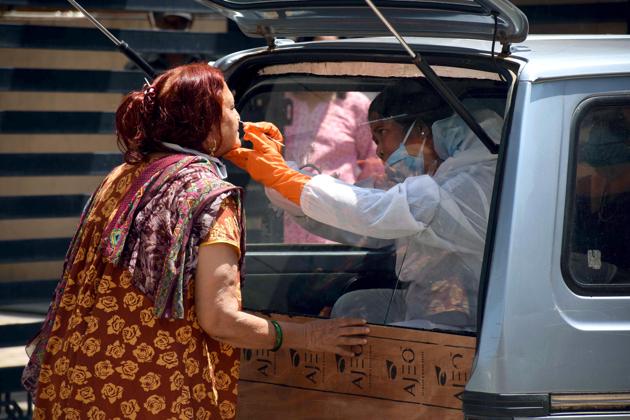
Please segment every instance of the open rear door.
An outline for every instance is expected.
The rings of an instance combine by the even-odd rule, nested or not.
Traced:
[[[368,341],[353,358],[283,347],[279,352],[244,349],[241,354],[238,408],[238,416],[243,419],[352,419],[357,418],[462,419],[462,404],[459,398],[468,380],[476,348],[474,327],[464,331],[431,329],[435,324],[419,322],[414,325],[372,325]],[[303,246],[289,243],[286,233],[287,221],[273,213],[260,186],[254,182],[245,185],[248,193],[245,203],[248,222],[254,221],[248,229],[248,248],[243,299],[246,309],[277,319],[285,319],[292,313],[315,316],[349,290],[377,288],[396,289],[393,249],[376,251],[332,245]],[[364,129],[367,123],[367,104],[395,77],[421,77],[411,63],[387,63],[371,58],[363,62],[350,62],[339,45],[328,50],[326,63],[320,56],[304,59],[310,53],[317,54],[317,47],[299,48],[295,63],[288,63],[292,48],[280,47],[283,64],[271,65],[273,52],[260,54],[267,61],[258,68],[254,56],[247,59],[248,70],[256,75],[248,76],[232,67],[225,72],[240,79],[227,81],[240,89],[238,109],[244,121],[270,121],[279,126],[285,137],[285,158],[304,166],[319,166],[328,175],[326,162],[313,162],[308,155],[289,157],[301,141],[313,152],[305,138],[315,140],[328,125],[318,118],[319,103],[338,106],[350,97],[363,104],[365,114],[354,129]],[[276,37],[334,35],[346,37],[391,35],[386,28],[363,1],[293,1],[199,0],[234,20],[247,35]],[[487,40],[507,44],[525,39],[528,29],[526,16],[506,0],[474,0],[437,2],[393,0],[377,2],[378,8],[404,37],[417,36]],[[458,97],[503,115],[511,80],[502,79],[496,72],[497,66],[484,50],[472,61],[473,50],[466,50],[466,57],[448,66],[444,54],[437,73]],[[346,153],[339,135],[339,149],[330,151],[330,156]],[[299,112],[302,101],[309,102],[309,111]],[[358,278],[359,287],[349,286],[349,278]],[[483,253],[482,240],[471,253]],[[304,309],[303,303],[315,303],[314,310]],[[293,321],[309,321],[309,317],[292,317]],[[490,202],[491,187],[482,201]],[[421,259],[419,255],[410,253],[408,260]],[[482,255],[475,254],[476,263],[481,264]],[[351,41],[343,47],[352,48]]]
[[[244,33],[250,36],[290,37],[332,35],[346,37],[375,36],[389,36],[390,34],[369,8],[362,0],[198,0],[213,8],[236,22]],[[435,1],[389,0],[387,1],[374,1],[376,5],[400,33],[406,36],[418,36],[492,40],[495,29],[495,15],[497,27],[496,41],[502,43],[511,43],[523,41],[528,34],[528,24],[526,16],[508,0],[455,0]]]

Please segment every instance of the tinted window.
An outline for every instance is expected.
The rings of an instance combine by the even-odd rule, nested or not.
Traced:
[[[630,292],[630,101],[621,102],[617,99],[605,100],[599,98],[586,104],[576,121],[572,164],[570,170],[570,181],[572,185],[570,192],[564,259],[564,265],[571,285],[600,293]]]
[[[353,217],[343,213],[343,227],[336,228],[298,214],[270,199],[261,185],[252,181],[246,183],[247,240],[248,244],[243,304],[247,309],[320,316],[349,316],[357,305],[375,314],[372,322],[423,328],[438,324],[451,328],[471,330],[475,328],[477,288],[496,160],[449,109],[437,105],[418,112],[423,96],[406,95],[406,102],[392,96],[388,101],[404,103],[403,109],[380,116],[368,113],[371,102],[385,87],[401,82],[392,78],[362,77],[324,77],[286,74],[261,80],[238,100],[242,121],[270,121],[279,127],[284,136],[283,156],[297,168],[312,175],[323,174],[382,193],[412,177],[427,176],[436,181],[426,180],[430,187],[423,189],[421,181],[415,179],[405,214],[420,222],[426,217],[429,232],[420,238],[422,231],[390,234],[392,218],[376,219],[369,229],[344,230],[345,224],[352,225]],[[506,99],[506,83],[493,79],[454,78],[447,81],[495,141],[499,142]],[[378,143],[384,152],[387,134],[397,132],[398,142],[407,137],[414,166],[429,136],[445,140],[440,144],[444,153],[463,153],[454,157],[421,157],[425,170],[406,165],[409,159],[389,161],[384,153],[377,157]],[[440,215],[431,218],[421,205],[414,205],[426,191],[436,191],[435,197],[444,196],[449,207],[434,211]],[[479,155],[473,168],[466,166],[469,160],[464,152]],[[389,146],[389,155],[393,156],[401,150],[398,143]],[[427,312],[435,324],[427,324]]]

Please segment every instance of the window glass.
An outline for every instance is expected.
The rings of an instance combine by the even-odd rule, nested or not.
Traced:
[[[419,91],[399,89],[385,100],[380,93],[385,89],[415,82],[388,78],[287,75],[262,80],[240,99],[239,110],[242,121],[270,121],[279,127],[284,137],[283,158],[295,168],[312,176],[322,174],[361,188],[343,196],[364,195],[376,197],[372,203],[344,209],[333,204],[319,220],[306,217],[300,209],[253,181],[247,182],[245,203],[247,220],[248,261],[246,267],[248,279],[244,287],[244,306],[249,309],[322,316],[367,316],[371,322],[422,328],[475,329],[477,291],[496,164],[496,159],[440,99],[431,100]],[[496,80],[454,78],[447,81],[482,126],[496,142],[500,142],[508,83]],[[326,221],[334,213],[339,225]],[[380,97],[387,105],[375,106]]]
[[[630,286],[630,174],[630,104],[615,104],[588,107],[577,123],[577,143],[575,153],[575,165],[572,169],[575,183],[571,215],[568,226],[570,230],[568,245],[568,251],[565,256],[570,276],[579,286],[600,289],[626,287]]]

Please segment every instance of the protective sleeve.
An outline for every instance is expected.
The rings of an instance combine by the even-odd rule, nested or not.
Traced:
[[[333,241],[348,245],[367,248],[376,249],[386,247],[394,244],[394,241],[390,239],[382,239],[365,236],[360,235],[319,222],[306,216],[294,217],[295,222],[305,229],[317,235]]]
[[[373,238],[356,234],[339,228],[324,224],[306,216],[298,206],[285,198],[278,192],[271,188],[265,188],[265,192],[272,205],[286,212],[300,226],[310,232],[319,236],[330,240],[348,245],[375,249],[393,245],[393,240]]]
[[[353,186],[326,175],[319,175],[312,178],[304,187],[300,199],[303,214],[319,222],[360,235],[383,239],[394,239],[417,234],[425,230],[432,221],[440,201],[440,187],[430,176],[424,175],[410,178],[386,191]]]

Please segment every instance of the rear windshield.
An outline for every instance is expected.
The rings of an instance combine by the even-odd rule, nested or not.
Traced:
[[[284,137],[283,157],[292,167],[313,177],[324,175],[338,182],[361,187],[358,193],[381,198],[377,205],[383,207],[383,200],[404,200],[400,209],[383,209],[382,220],[378,215],[378,209],[362,208],[361,217],[371,217],[370,226],[361,225],[352,210],[330,204],[331,197],[321,198],[334,210],[310,217],[299,208],[283,201],[281,196],[251,180],[245,180],[248,252],[247,281],[244,287],[243,302],[247,309],[316,316],[364,315],[360,311],[370,311],[371,322],[421,328],[435,328],[475,331],[477,294],[496,160],[445,103],[427,101],[421,93],[426,84],[422,78],[411,77],[398,69],[402,77],[387,77],[369,63],[345,67],[342,75],[327,75],[313,67],[285,69],[269,68],[261,73],[258,82],[239,99],[238,106],[242,121],[268,121],[278,126]],[[500,142],[509,84],[492,73],[461,71],[464,77],[451,69],[445,80],[496,142]],[[379,108],[372,103],[387,89],[401,94],[400,103],[391,94]],[[414,221],[399,230],[391,217],[412,217]],[[406,136],[406,145],[385,149],[386,138],[396,138],[399,144]],[[400,86],[411,86],[411,91],[401,93]],[[407,156],[395,163],[395,157],[402,154]],[[439,149],[439,153],[428,154],[430,148]],[[414,97],[415,82],[421,87]]]

